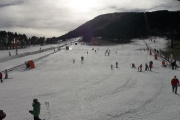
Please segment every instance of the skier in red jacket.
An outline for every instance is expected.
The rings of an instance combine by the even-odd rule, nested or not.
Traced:
[[[179,81],[176,77],[175,75],[174,77],[171,81],[172,89],[172,91],[173,93],[175,88],[175,94],[177,94],[177,88],[179,84]]]

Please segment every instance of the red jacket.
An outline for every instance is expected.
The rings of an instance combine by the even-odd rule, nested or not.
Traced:
[[[179,80],[177,78],[173,78],[171,82],[171,83],[173,86],[177,86],[179,84]]]
[[[142,64],[138,67],[141,68],[143,67]]]
[[[0,78],[2,78],[2,73],[0,71]]]

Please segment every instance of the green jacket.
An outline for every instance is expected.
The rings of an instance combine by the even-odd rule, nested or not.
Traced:
[[[33,103],[32,107],[33,105],[33,112],[32,112],[35,117],[38,117],[40,113],[40,103],[38,101],[37,103]]]

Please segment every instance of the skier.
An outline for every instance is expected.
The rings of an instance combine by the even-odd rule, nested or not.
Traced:
[[[150,65],[151,63],[153,68],[153,63],[154,62],[150,61]]]
[[[151,63],[150,61],[149,66],[150,72],[152,68],[152,61]]]
[[[113,70],[113,65],[111,63],[111,70]]]
[[[82,55],[81,60],[81,64],[83,64],[84,57]]]
[[[143,68],[142,64],[138,67],[138,71],[142,72],[142,66]]]
[[[172,69],[173,70],[174,70],[175,64],[175,62],[173,62],[171,63]]]
[[[33,110],[30,110],[29,113],[33,114],[34,118],[34,120],[42,120],[39,118],[40,110],[40,101],[39,103],[37,99],[34,99],[33,102],[32,107],[33,105]]]
[[[73,59],[73,65],[75,63],[75,59]]]
[[[87,53],[88,55],[88,50]]]
[[[8,72],[9,71],[5,70],[5,78],[3,79],[8,79]]]
[[[145,70],[149,70],[148,64],[146,62],[145,66]]]
[[[0,78],[2,84],[3,82],[2,77],[2,73],[0,71]]]
[[[2,111],[4,110],[0,110],[0,120],[2,120],[6,117],[6,113],[4,112]]]
[[[118,62],[116,62],[116,68],[118,68]]]
[[[179,84],[179,81],[176,77],[175,75],[174,77],[171,81],[172,88],[172,92],[174,92],[175,89],[175,94],[177,94],[177,88]]]
[[[11,56],[11,52],[9,52],[9,56]]]
[[[96,54],[96,49],[95,52]]]
[[[116,53],[117,55],[117,50]]]

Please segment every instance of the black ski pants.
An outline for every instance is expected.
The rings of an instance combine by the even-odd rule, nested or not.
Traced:
[[[36,118],[34,115],[34,120],[42,120],[37,116]]]
[[[174,92],[177,93],[177,87],[179,86],[172,86],[172,92],[176,91]]]

